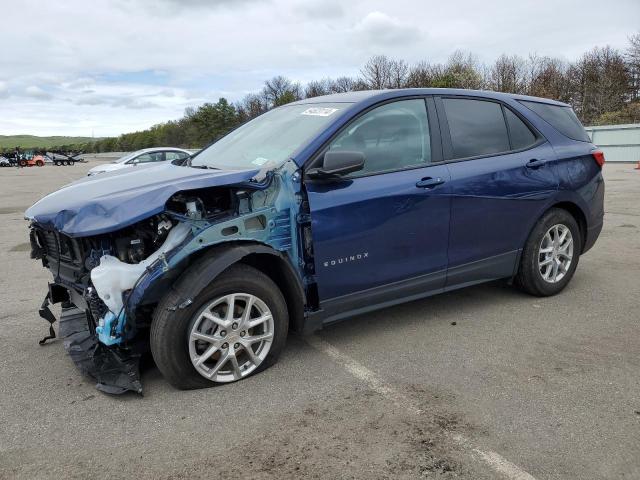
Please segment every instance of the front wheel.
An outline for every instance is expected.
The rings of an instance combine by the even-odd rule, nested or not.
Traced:
[[[285,343],[288,329],[288,315],[284,297],[273,281],[259,270],[243,264],[236,264],[224,272],[194,298],[193,303],[184,309],[175,309],[175,305],[181,302],[176,293],[170,291],[159,303],[154,314],[150,335],[151,351],[158,368],[170,383],[180,389],[202,388],[239,380],[261,371],[275,363]],[[196,265],[192,270],[186,273],[180,291],[189,291],[189,285],[195,282],[202,265]]]
[[[535,296],[550,296],[558,293],[565,288],[574,274],[577,267],[582,246],[582,240],[579,227],[574,217],[566,210],[554,208],[545,213],[535,226],[528,239],[523,251],[519,268],[516,278],[516,284],[524,291]]]

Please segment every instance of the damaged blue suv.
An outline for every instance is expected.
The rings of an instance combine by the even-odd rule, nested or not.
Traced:
[[[573,277],[580,256],[593,246],[603,225],[603,154],[595,148],[569,105],[545,99],[489,92],[441,89],[412,89],[345,93],[304,100],[274,109],[238,128],[182,164],[149,165],[81,180],[45,197],[27,211],[33,256],[54,274],[39,314],[54,325],[49,303],[62,303],[59,333],[76,364],[106,392],[141,391],[138,361],[148,350],[166,379],[180,389],[198,388],[239,380],[273,365],[283,348],[289,329],[308,333],[332,322],[372,310],[495,279],[509,279],[531,295],[546,296],[560,292]]]

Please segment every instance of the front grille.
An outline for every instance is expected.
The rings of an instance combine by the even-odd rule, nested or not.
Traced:
[[[49,257],[55,260],[70,263],[77,263],[81,261],[80,248],[77,241],[72,238],[54,231],[37,229],[36,234],[39,244],[43,249],[45,254]]]

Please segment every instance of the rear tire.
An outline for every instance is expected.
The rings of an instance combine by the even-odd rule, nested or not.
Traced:
[[[237,263],[222,273],[195,297],[190,305],[185,308],[174,308],[183,301],[174,290],[169,291],[156,307],[151,327],[150,340],[151,351],[157,366],[169,383],[180,389],[192,389],[209,387],[242,379],[264,370],[275,363],[286,342],[289,318],[285,300],[276,284],[267,276],[255,268]],[[207,261],[192,266],[180,280],[181,291],[189,291],[206,267]],[[263,322],[254,327],[249,326],[249,320],[256,321],[270,316],[268,329]],[[230,297],[232,301],[223,306],[226,310],[216,311],[216,305],[223,305],[221,301]],[[243,298],[254,298],[256,306],[249,306],[249,314],[245,317],[246,307],[250,303]],[[267,340],[256,340],[260,335],[267,337],[270,331],[271,335]],[[219,322],[228,321],[228,325],[222,327]],[[233,305],[232,313],[229,318],[229,305]],[[256,333],[255,328],[265,328]],[[196,366],[208,354],[207,358]],[[246,351],[251,348],[251,355]]]
[[[536,224],[529,237],[522,253],[519,268],[515,280],[516,285],[522,290],[529,294],[541,297],[555,295],[564,289],[573,276],[577,267],[582,246],[582,240],[579,227],[574,217],[564,209],[554,208],[546,212]]]
[[[40,160],[39,159],[36,163],[36,164],[38,167],[42,167],[44,166],[44,162]]]

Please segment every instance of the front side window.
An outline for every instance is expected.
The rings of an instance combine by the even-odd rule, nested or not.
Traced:
[[[365,153],[365,164],[363,169],[355,175],[359,176],[384,171],[394,170],[422,165],[431,162],[431,150],[429,128],[425,102],[423,99],[411,99],[386,104],[376,108],[363,115],[350,124],[329,146],[329,150],[336,151],[356,151]]]
[[[501,105],[495,102],[470,99],[444,98],[443,102],[451,137],[454,159],[505,152],[510,150],[509,138],[503,114]]]

